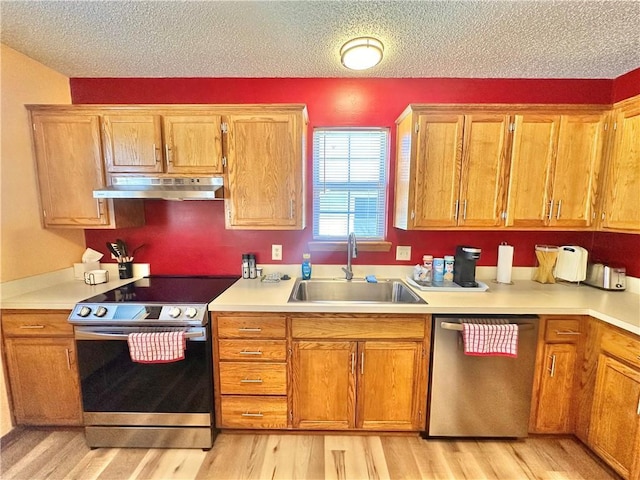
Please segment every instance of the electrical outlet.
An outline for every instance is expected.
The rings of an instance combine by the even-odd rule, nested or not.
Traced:
[[[274,245],[276,244],[272,245],[272,260],[282,260],[282,245]]]
[[[411,260],[411,246],[397,246],[396,249],[396,260],[399,261],[407,261]]]

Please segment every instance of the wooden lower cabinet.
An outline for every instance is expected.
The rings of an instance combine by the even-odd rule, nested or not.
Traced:
[[[640,339],[609,325],[601,325],[600,353],[598,357],[592,408],[590,417],[588,445],[625,479],[640,480]]]
[[[530,431],[536,433],[573,433],[575,424],[575,404],[574,399],[578,369],[578,353],[583,338],[582,325],[587,321],[587,317],[573,316],[542,316],[539,332],[540,337],[538,349],[534,382]]]
[[[14,417],[16,425],[82,425],[82,411],[75,343],[72,334],[72,329],[67,320],[69,312],[61,313],[35,313],[26,311],[18,313],[3,312],[2,322],[5,354]]]
[[[343,318],[327,317],[292,319],[293,350],[292,367],[292,401],[293,427],[303,429],[336,430],[352,429],[390,431],[416,431],[424,429],[424,410],[426,406],[426,370],[427,366],[425,340],[426,325],[424,317],[403,324],[403,319],[386,319],[373,328],[367,329],[372,316]],[[356,339],[365,332],[371,339]],[[296,335],[308,338],[299,339]]]

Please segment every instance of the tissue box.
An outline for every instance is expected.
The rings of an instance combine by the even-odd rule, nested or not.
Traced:
[[[74,279],[84,281],[84,273],[89,271],[94,270],[100,269],[100,264],[99,260],[94,262],[78,263],[73,263],[74,273]]]

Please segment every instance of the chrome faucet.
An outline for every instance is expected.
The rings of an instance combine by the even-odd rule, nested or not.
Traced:
[[[352,258],[357,258],[357,243],[355,234],[353,232],[349,234],[347,242],[347,266],[342,268],[346,275],[346,280],[352,280],[353,276],[352,266],[351,262]]]

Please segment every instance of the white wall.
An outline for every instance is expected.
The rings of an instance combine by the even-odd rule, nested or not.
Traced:
[[[31,131],[25,104],[51,103],[49,104],[71,104],[69,78],[0,43],[0,93],[1,100],[0,123],[0,283],[69,267],[81,258],[85,245],[83,230],[44,229],[41,224],[35,165],[31,143]],[[3,355],[0,355],[0,437],[12,429],[10,420],[2,362]]]

